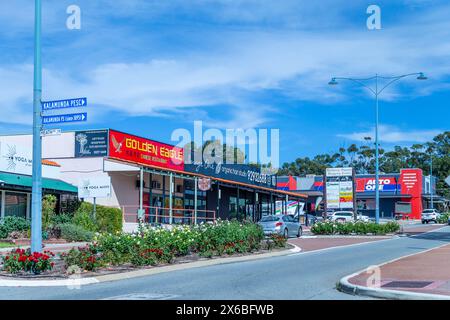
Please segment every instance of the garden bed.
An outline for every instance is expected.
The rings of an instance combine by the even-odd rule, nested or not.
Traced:
[[[275,252],[279,252],[293,248],[293,246],[287,243],[285,248],[278,247],[270,249],[264,248],[266,241],[264,241],[260,250],[252,252],[246,253],[225,254],[221,256],[213,256],[209,258],[203,257],[196,253],[174,258],[171,263],[161,263],[151,266],[135,266],[130,263],[115,266],[113,265],[99,268],[94,271],[89,271],[83,270],[79,273],[73,274],[68,274],[63,260],[58,257],[53,260],[54,266],[52,270],[46,271],[39,274],[34,274],[27,272],[21,272],[14,274],[4,271],[0,271],[0,281],[2,280],[56,280],[76,278],[85,278],[129,272],[133,271],[155,269],[162,267],[173,265],[187,264],[199,261],[206,261],[249,256],[255,256]]]
[[[79,277],[87,277],[124,272],[142,269],[148,269],[177,264],[182,264],[228,257],[239,257],[266,253],[274,250],[285,249],[288,242],[282,236],[274,234],[265,239],[262,229],[259,225],[250,222],[226,221],[220,221],[214,224],[205,224],[193,226],[178,226],[168,229],[162,226],[157,227],[145,225],[140,226],[139,231],[130,235],[122,232],[110,233],[96,233],[93,242],[89,243],[82,247],[74,248],[57,255],[48,251],[41,253],[33,253],[29,250],[17,249],[3,255],[0,276],[11,278],[51,278],[55,279]]]

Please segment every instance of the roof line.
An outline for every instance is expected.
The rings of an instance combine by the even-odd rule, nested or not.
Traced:
[[[109,156],[104,158],[109,159],[115,160],[120,162],[124,162],[132,164],[161,170],[177,172],[177,173],[181,174],[194,176],[208,178],[218,181],[227,183],[240,185],[252,188],[254,188],[281,194],[299,198],[308,198],[308,196],[304,194],[297,193],[280,190],[254,185],[249,184],[235,181],[209,176],[202,174],[179,170],[160,167],[155,165],[141,164],[126,160],[120,159],[113,157]]]

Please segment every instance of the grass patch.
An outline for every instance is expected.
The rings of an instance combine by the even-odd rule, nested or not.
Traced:
[[[16,245],[12,243],[4,242],[0,242],[0,248],[4,248],[15,247]]]

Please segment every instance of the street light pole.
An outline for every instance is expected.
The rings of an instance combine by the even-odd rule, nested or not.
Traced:
[[[427,80],[427,77],[421,72],[419,73],[414,73],[397,76],[389,77],[382,77],[377,74],[373,77],[360,79],[356,78],[334,77],[331,80],[328,84],[331,85],[337,85],[339,80],[346,80],[351,81],[369,90],[375,97],[376,102],[375,109],[375,176],[375,213],[376,223],[379,224],[380,215],[379,212],[379,127],[379,97],[382,92],[389,86],[403,78],[413,76],[417,76],[417,80]],[[387,80],[389,82],[380,89],[379,86],[379,79]],[[372,81],[375,80],[375,90],[370,87],[363,82]]]
[[[433,196],[433,170],[432,172],[433,164],[433,160],[432,151],[430,151],[430,188],[431,202],[430,200],[431,209],[434,209]]]
[[[379,136],[378,130],[379,124],[379,103],[378,80],[378,75],[377,73],[375,78],[376,82],[376,88],[375,92],[377,93],[375,94],[376,100],[376,115],[375,138],[375,160],[376,164],[375,173],[375,213],[376,223],[379,224],[379,216],[380,218],[379,211],[379,144],[378,140]]]
[[[31,252],[42,252],[42,166],[41,161],[42,157],[41,142],[41,117],[42,81],[41,47],[41,0],[35,0],[35,40],[34,63],[34,78],[33,101],[33,150],[32,173],[32,202],[31,213],[32,217],[31,228]]]

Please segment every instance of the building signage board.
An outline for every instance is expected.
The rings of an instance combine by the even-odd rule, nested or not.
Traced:
[[[392,176],[380,176],[379,179],[379,192],[396,192],[400,191],[400,185],[399,185],[396,177]],[[375,192],[375,180],[374,176],[369,178],[356,178],[356,192]]]
[[[32,175],[32,150],[16,144],[3,142],[0,145],[0,171],[18,174],[27,175]]]
[[[86,157],[103,157],[107,156],[108,152],[108,130],[94,130],[90,131],[79,131],[75,132],[75,158]]]
[[[277,182],[276,180],[276,176],[271,174],[263,173],[260,168],[254,167],[244,164],[233,164],[213,163],[201,162],[203,163],[185,164],[185,171],[196,173],[232,181],[245,183],[247,184],[259,186],[276,189]]]
[[[325,181],[326,185],[325,187],[326,191],[326,201],[327,209],[354,209],[354,175],[353,168],[327,168],[326,171]]]
[[[78,186],[78,196],[80,199],[91,198],[107,198],[111,196],[111,178],[107,176],[103,177],[92,177],[80,178]]]
[[[109,130],[109,157],[120,160],[123,160],[142,165],[155,166],[161,168],[184,171],[184,150],[181,148],[151,140],[112,130]]]

